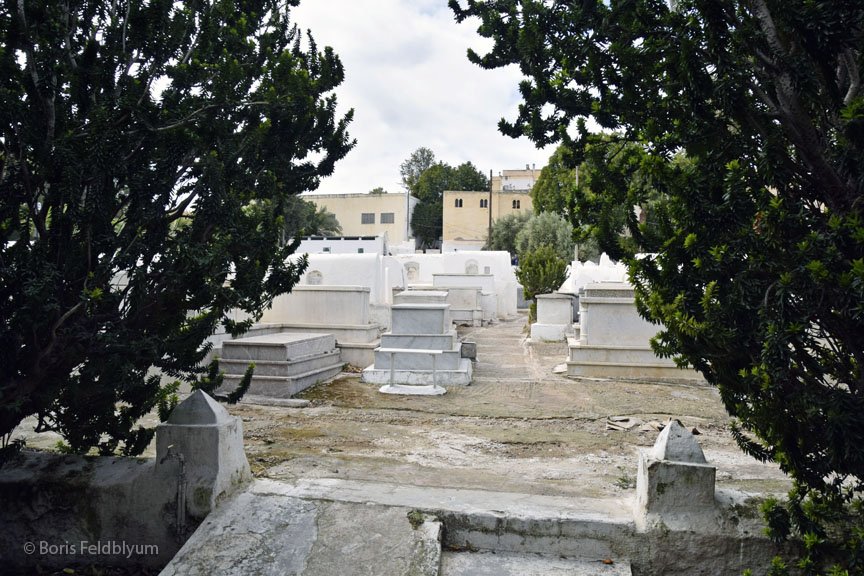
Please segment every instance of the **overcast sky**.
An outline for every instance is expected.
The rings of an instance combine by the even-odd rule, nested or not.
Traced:
[[[469,46],[483,53],[491,44],[476,34],[477,20],[457,25],[445,0],[304,0],[292,11],[293,21],[303,30],[310,29],[319,47],[332,46],[345,67],[346,79],[336,92],[341,114],[353,107],[355,115],[348,131],[358,144],[336,167],[334,175],[323,180],[318,193],[363,193],[380,186],[389,192],[402,192],[398,165],[420,146],[431,148],[438,159],[454,166],[469,160],[483,172],[525,168],[526,164],[544,165],[554,149],[538,150],[525,138],[514,140],[499,133],[496,125],[501,117],[514,119],[520,98],[516,89],[521,76],[515,66],[503,70],[487,71],[467,61],[466,51]]]

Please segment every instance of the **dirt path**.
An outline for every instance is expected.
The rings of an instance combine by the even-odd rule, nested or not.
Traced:
[[[404,397],[379,394],[376,386],[362,383],[357,375],[347,375],[302,393],[313,403],[309,408],[281,408],[246,405],[230,409],[243,418],[249,458],[257,475],[270,478],[330,477],[561,495],[622,496],[632,495],[637,449],[653,444],[657,431],[641,431],[638,425],[626,431],[607,430],[607,416],[629,417],[635,422],[663,421],[674,416],[688,426],[697,426],[707,458],[718,467],[718,486],[747,491],[778,492],[787,490],[787,482],[781,473],[740,453],[728,433],[728,419],[715,389],[706,386],[569,379],[553,373],[553,367],[566,361],[565,343],[528,344],[525,340],[525,316],[482,328],[460,328],[460,338],[478,343],[474,382],[468,387],[450,387],[446,395],[437,397]]]

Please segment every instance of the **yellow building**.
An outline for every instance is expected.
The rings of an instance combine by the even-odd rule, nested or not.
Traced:
[[[341,226],[343,236],[380,236],[386,234],[391,246],[414,242],[410,229],[410,220],[414,207],[420,201],[403,193],[365,194],[303,194],[303,199],[315,203],[318,208],[323,207],[335,215]]]
[[[490,216],[492,223],[510,214],[515,214],[533,210],[530,190],[541,171],[530,169],[523,170],[504,170],[492,178],[492,191],[444,191],[443,196],[443,252],[462,250],[480,250],[485,245],[490,226]]]

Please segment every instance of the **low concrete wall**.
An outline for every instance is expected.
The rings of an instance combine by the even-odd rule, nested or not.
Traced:
[[[157,456],[156,460],[113,457],[90,457],[26,451],[0,470],[0,554],[4,570],[33,571],[37,568],[52,570],[90,565],[159,568],[166,565],[219,500],[252,479],[243,449],[241,423],[203,392],[197,391],[177,407],[167,422],[157,427]]]

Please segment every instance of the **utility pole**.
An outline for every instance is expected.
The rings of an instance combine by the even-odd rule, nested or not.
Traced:
[[[494,170],[490,169],[489,188],[488,209],[489,213],[488,220],[488,228],[487,245],[491,251],[492,221],[492,185],[493,171]]]

